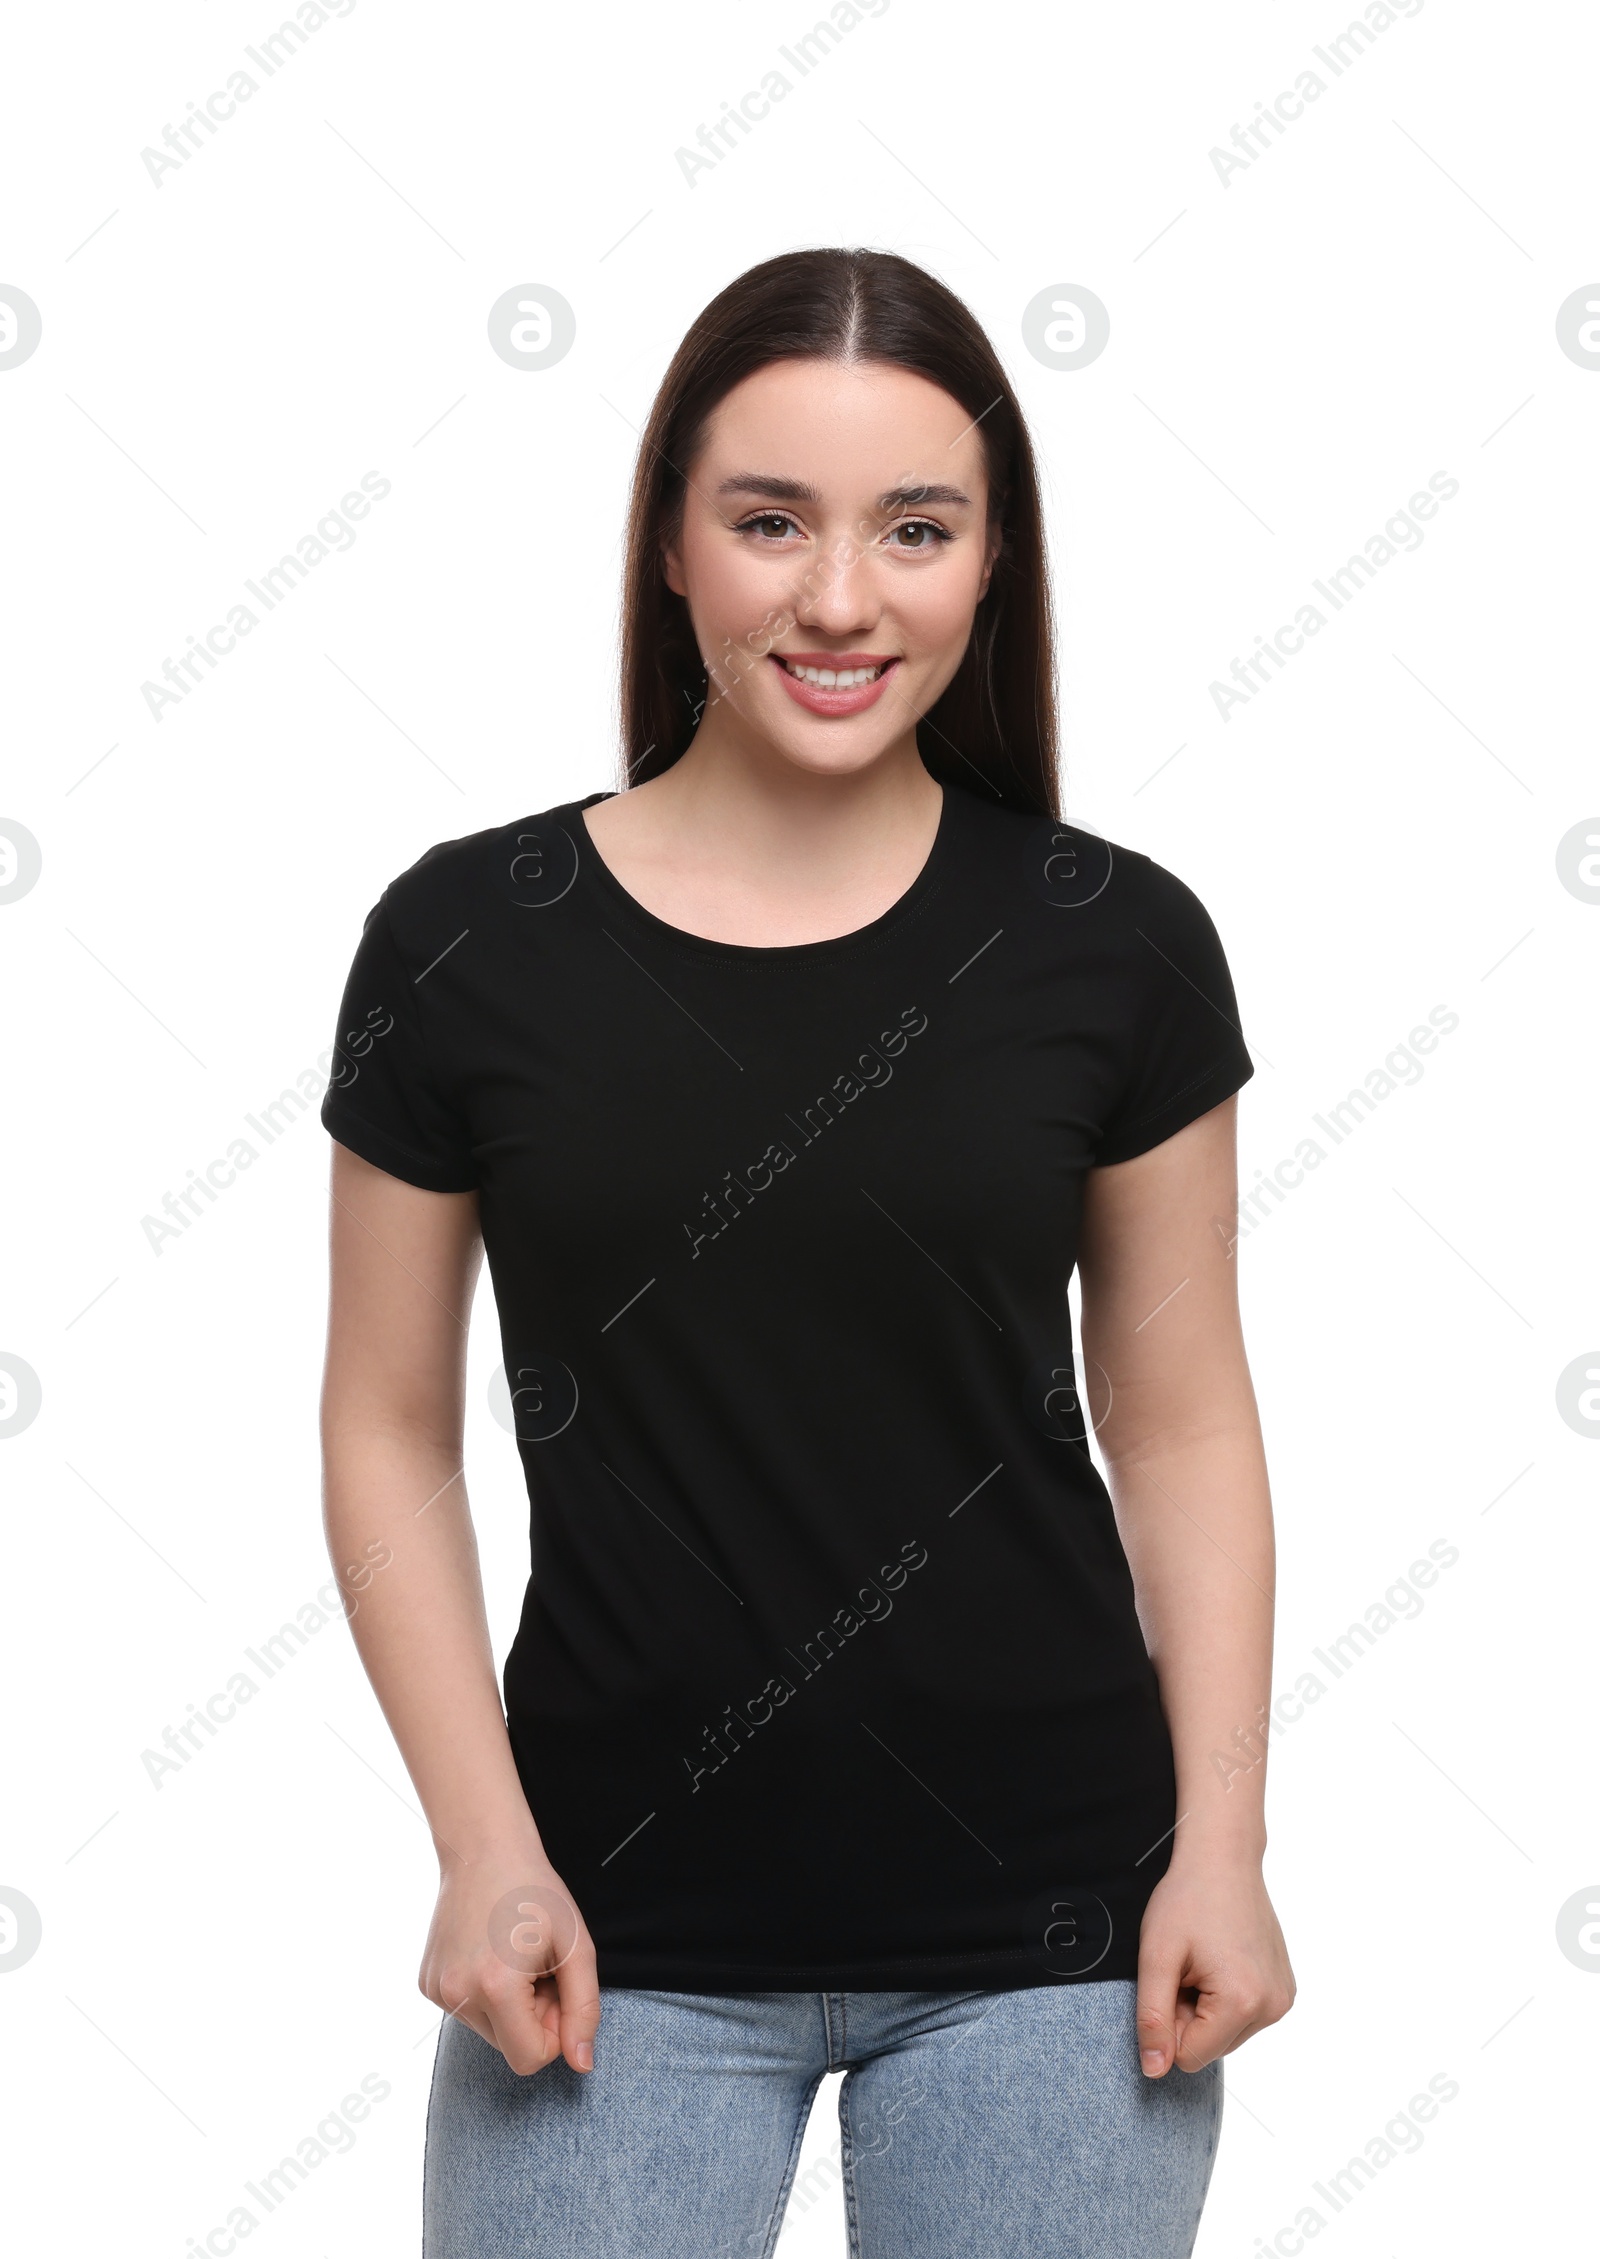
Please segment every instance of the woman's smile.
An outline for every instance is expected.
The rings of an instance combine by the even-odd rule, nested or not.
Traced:
[[[803,708],[824,717],[840,717],[859,713],[877,702],[900,660],[875,654],[773,653],[769,654],[790,697]]]

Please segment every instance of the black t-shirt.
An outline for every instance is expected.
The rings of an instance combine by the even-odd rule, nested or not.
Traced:
[[[596,1942],[601,1982],[691,1991],[990,1988],[1134,1976],[1143,1904],[1168,1863],[1176,1809],[1171,1745],[1108,1494],[1088,1451],[1067,1306],[1086,1171],[1157,1145],[1252,1074],[1216,929],[1188,887],[1142,854],[948,785],[934,846],[916,881],[879,919],[837,940],[759,948],[695,937],[649,914],[607,869],[580,816],[607,792],[431,847],[370,911],[345,989],[323,1122],[336,1140],[401,1179],[440,1192],[476,1189],[530,1511],[533,1572],[503,1678],[508,1728],[531,1813]]]

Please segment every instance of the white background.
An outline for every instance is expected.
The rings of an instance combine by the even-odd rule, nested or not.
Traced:
[[[1292,3],[1023,9],[889,0],[692,187],[674,155],[817,20],[799,0],[668,12],[354,4],[157,187],[140,158],[283,20],[265,5],[14,14],[6,39],[0,275],[42,310],[39,350],[0,377],[7,756],[0,814],[39,840],[43,874],[0,915],[12,1107],[0,1348],[39,1376],[40,1413],[5,1442],[9,1759],[1,1882],[40,1910],[40,1948],[3,1978],[7,2199],[33,2249],[160,2254],[184,2254],[369,2073],[393,2091],[249,2243],[276,2256],[415,2250],[434,2012],[414,1987],[437,1871],[426,1828],[346,1631],[335,1622],[158,1789],[142,1758],[326,1580],[316,1466],[328,1142],[311,1109],[159,1253],[143,1223],[323,1053],[365,911],[427,845],[615,784],[618,550],[636,428],[684,326],[745,265],[805,243],[869,243],[928,263],[979,314],[1019,387],[1044,464],[1060,615],[1067,812],[1171,866],[1203,896],[1227,945],[1259,1071],[1241,1100],[1243,1180],[1277,1163],[1437,1005],[1460,1025],[1239,1247],[1280,1528],[1279,1689],[1443,1537],[1459,1560],[1277,1741],[1268,1873],[1302,1989],[1291,2017],[1228,2061],[1228,2113],[1198,2254],[1254,2255],[1313,2202],[1341,2259],[1571,2247],[1600,1985],[1557,1946],[1559,1909],[1600,1882],[1594,1806],[1590,1567],[1599,1443],[1559,1416],[1557,1377],[1596,1347],[1591,1057],[1600,908],[1558,880],[1557,842],[1596,813],[1594,539],[1600,373],[1558,348],[1556,308],[1599,276],[1595,22],[1582,7],[1416,6],[1336,78],[1313,58],[1354,11]],[[158,721],[141,692],[372,469],[393,489],[337,553]],[[515,1447],[487,1409],[497,1347],[486,1287],[474,1327],[468,1473],[501,1656],[526,1576],[526,1508]],[[1460,490],[1314,641],[1225,719],[1209,689],[1441,470]],[[1021,309],[1043,289],[1076,283],[1106,302],[1111,342],[1086,369],[1044,367],[1022,345]],[[534,373],[489,351],[488,307],[518,284],[552,285],[577,312],[573,351]],[[783,2253],[843,2253],[833,2080],[818,2098]],[[1337,2217],[1312,2193],[1440,2071],[1460,2093]],[[1310,67],[1328,91],[1224,184],[1209,152]]]

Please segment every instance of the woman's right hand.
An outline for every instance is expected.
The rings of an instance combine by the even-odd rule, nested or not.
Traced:
[[[422,1994],[494,2045],[518,2075],[533,2075],[559,2056],[580,2073],[593,2069],[593,2039],[601,2015],[594,1943],[573,1900],[543,1855],[512,1845],[491,1850],[468,1862],[448,1855],[418,1980]]]

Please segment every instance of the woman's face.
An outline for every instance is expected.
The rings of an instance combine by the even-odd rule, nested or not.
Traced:
[[[668,585],[685,600],[710,679],[700,733],[757,740],[798,766],[822,773],[857,770],[905,740],[955,676],[992,569],[983,447],[972,417],[935,383],[891,365],[803,359],[772,363],[740,383],[715,409],[705,446],[691,465],[681,531],[664,555]],[[844,683],[814,679],[844,671]]]

